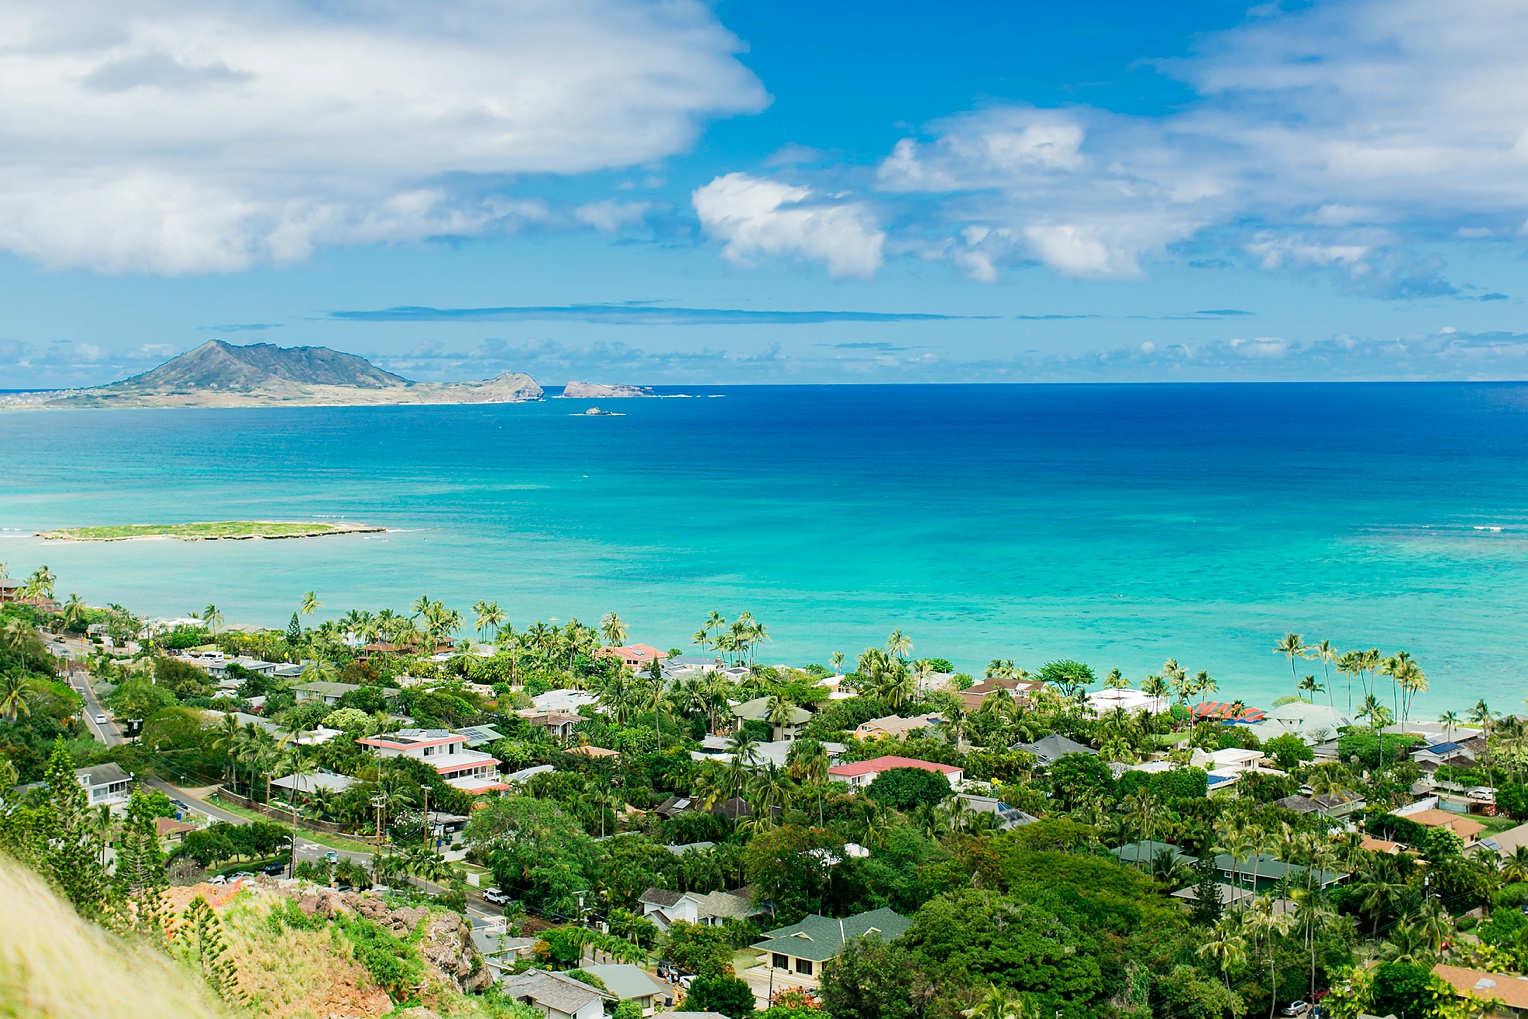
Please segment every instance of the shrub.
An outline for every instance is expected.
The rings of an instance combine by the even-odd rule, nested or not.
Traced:
[[[685,999],[685,1009],[692,1011],[715,1011],[734,1019],[742,1019],[754,1011],[755,1002],[754,993],[747,982],[734,976],[722,975],[701,975],[696,977]]]
[[[943,774],[918,768],[900,767],[880,773],[868,787],[867,796],[879,803],[903,811],[909,811],[920,805],[936,806],[953,794],[948,781]]]

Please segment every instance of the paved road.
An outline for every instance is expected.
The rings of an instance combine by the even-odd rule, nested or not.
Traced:
[[[141,781],[147,786],[160,790],[173,799],[178,799],[193,809],[214,819],[240,825],[249,823],[249,819],[208,802],[155,776],[144,776]],[[109,720],[104,726],[94,721],[97,715],[108,714],[100,703],[86,677],[79,676],[75,688],[84,699],[86,725],[96,738],[109,746],[120,745],[124,740],[117,725]],[[337,850],[294,834],[297,862],[317,861],[333,851],[339,859],[345,859],[371,868],[372,853],[343,850]],[[468,913],[482,917],[501,915],[502,909],[486,902],[476,889],[468,889]],[[75,658],[82,660],[87,652],[83,641],[65,645]],[[428,892],[439,894],[447,889],[429,882],[420,882]]]

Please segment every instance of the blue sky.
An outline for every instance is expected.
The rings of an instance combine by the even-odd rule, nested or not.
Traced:
[[[1447,6],[1415,0],[1286,4],[797,3],[793,0],[368,3],[67,1],[0,12],[7,100],[0,126],[0,389],[97,384],[143,369],[208,339],[337,346],[416,378],[464,379],[523,369],[549,385],[572,379],[656,383],[1525,378],[1524,250],[1528,202],[1528,11],[1507,1]]]

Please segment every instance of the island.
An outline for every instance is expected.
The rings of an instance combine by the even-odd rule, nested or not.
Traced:
[[[656,395],[651,388],[620,384],[605,384],[570,381],[564,387],[560,397],[570,399],[602,399],[652,397]]]
[[[528,374],[510,371],[487,380],[466,382],[417,382],[377,367],[363,357],[319,346],[283,348],[265,342],[240,346],[214,339],[147,372],[114,383],[86,389],[0,395],[0,409],[43,408],[248,407],[521,403],[542,400],[543,390]]]
[[[387,528],[344,522],[219,521],[172,524],[136,524],[74,527],[39,532],[35,535],[45,540],[68,541],[182,540],[187,541],[309,538],[345,534],[383,533]]]

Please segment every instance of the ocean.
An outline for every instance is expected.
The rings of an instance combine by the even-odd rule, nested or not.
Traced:
[[[978,676],[989,658],[1011,658],[1033,671],[1052,658],[1073,657],[1138,682],[1170,656],[1217,679],[1220,699],[1263,705],[1294,690],[1289,665],[1272,647],[1287,630],[1349,648],[1411,651],[1432,682],[1414,712],[1468,706],[1483,697],[1498,711],[1520,707],[1528,575],[1528,386],[1501,384],[688,387],[689,398],[605,401],[623,416],[582,417],[587,401],[440,407],[36,411],[0,413],[0,561],[17,577],[46,562],[59,575],[59,593],[169,616],[217,603],[228,621],[284,626],[305,590],[318,592],[321,617],[438,597],[466,614],[477,599],[497,600],[515,625],[619,612],[636,641],[684,648],[706,614],[750,611],[769,627],[760,662],[824,662],[837,650],[850,659],[897,627],[913,637],[916,655],[945,657]],[[283,541],[43,543],[30,533],[57,526],[221,519],[343,519],[389,527],[389,534]],[[1346,701],[1346,681],[1333,672],[1336,703]],[[1301,672],[1322,675],[1320,662],[1296,662]]]

